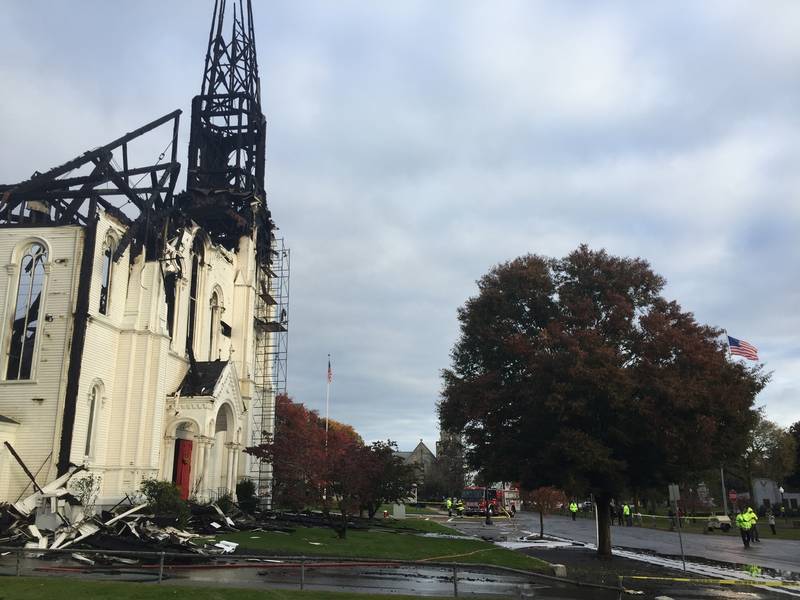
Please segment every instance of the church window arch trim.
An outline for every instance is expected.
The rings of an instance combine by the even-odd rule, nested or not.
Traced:
[[[18,269],[15,294],[12,305],[13,311],[8,318],[9,331],[5,347],[6,351],[5,379],[9,381],[18,380],[32,380],[34,375],[40,336],[41,320],[43,313],[42,306],[45,299],[45,289],[49,265],[48,261],[49,251],[45,243],[40,240],[29,240],[22,245],[13,264]]]
[[[221,318],[222,314],[225,310],[222,292],[218,285],[213,290],[209,303],[209,353],[208,360],[211,361],[219,359],[219,342],[221,330]]]
[[[105,315],[109,315],[111,289],[113,277],[113,264],[114,266],[113,256],[117,246],[117,240],[109,233],[105,239],[102,247],[101,282],[99,304],[99,312]]]
[[[97,381],[93,383],[88,395],[88,414],[84,452],[84,457],[89,458],[94,457],[95,451],[99,416],[103,395],[103,386],[101,382]]]
[[[195,336],[198,320],[199,300],[202,296],[201,281],[201,267],[205,265],[205,245],[202,233],[198,232],[195,236],[192,248],[192,256],[189,286],[189,292],[187,318],[186,347],[186,353],[193,356],[195,353]]]

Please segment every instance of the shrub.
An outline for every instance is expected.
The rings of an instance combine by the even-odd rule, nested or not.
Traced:
[[[102,476],[87,472],[70,479],[68,486],[73,495],[75,495],[84,507],[84,513],[87,515],[93,514],[95,505],[102,485]]]
[[[175,484],[171,482],[152,479],[146,479],[141,482],[140,490],[148,504],[148,508],[153,512],[155,516],[174,516],[177,520],[179,527],[184,527],[188,524],[189,513],[188,504],[180,496],[180,490]]]
[[[216,501],[217,505],[223,513],[227,513],[233,508],[234,504],[230,493],[226,493],[223,495],[218,497]]]
[[[258,506],[258,499],[255,493],[256,489],[255,483],[249,479],[244,479],[236,484],[236,494],[239,506],[243,511],[251,514],[255,513]]]

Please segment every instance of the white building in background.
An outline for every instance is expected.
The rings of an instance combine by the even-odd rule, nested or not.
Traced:
[[[252,463],[242,448],[263,442],[274,430],[274,395],[281,391],[288,301],[288,254],[271,235],[274,228],[264,194],[265,120],[260,108],[260,85],[249,11],[235,16],[236,62],[224,58],[229,43],[222,36],[225,5],[215,11],[202,91],[193,101],[186,192],[173,194],[181,165],[177,161],[179,110],[124,136],[19,184],[0,186],[0,296],[5,299],[0,314],[0,443],[0,497],[11,503],[34,490],[20,460],[41,486],[68,471],[71,465],[83,465],[101,478],[100,505],[113,503],[138,489],[143,479],[156,478],[176,482],[185,498],[207,499],[235,493],[236,482],[247,476],[255,478],[265,502],[269,502],[271,466]],[[133,145],[145,136],[165,135],[168,147],[157,159]],[[164,148],[164,138],[148,147]]]

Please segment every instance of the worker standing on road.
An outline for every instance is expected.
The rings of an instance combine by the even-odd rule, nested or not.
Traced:
[[[750,536],[751,522],[746,512],[740,512],[736,517],[736,524],[739,528],[743,543],[745,548],[750,548]]]
[[[768,514],[768,523],[773,535],[776,535],[776,526],[775,528],[776,521],[774,513],[771,510]]]
[[[463,517],[464,509],[464,505],[463,500],[459,499],[456,504],[456,512],[458,517]]]
[[[760,542],[759,532],[757,527],[758,517],[752,507],[748,507],[746,515],[750,521],[751,525],[751,541],[756,542]]]
[[[577,502],[574,500],[570,502],[569,506],[569,510],[571,514],[572,520],[575,521],[576,519],[576,515],[578,511],[578,507]]]
[[[622,508],[626,526],[632,526],[632,521],[631,510],[629,504],[625,503]]]
[[[452,518],[452,504],[453,506],[452,498],[448,497],[446,500],[446,507],[448,511],[448,516]]]

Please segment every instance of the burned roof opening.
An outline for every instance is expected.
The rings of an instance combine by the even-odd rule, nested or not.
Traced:
[[[193,99],[187,174],[187,190],[179,194],[174,193],[180,166],[176,155],[180,111],[176,110],[99,148],[85,152],[72,160],[43,173],[36,172],[30,179],[13,185],[0,185],[0,226],[88,225],[95,221],[97,208],[118,219],[127,229],[114,253],[115,262],[129,247],[134,257],[145,250],[148,261],[162,258],[167,242],[179,228],[189,225],[190,219],[202,227],[213,243],[235,251],[242,235],[256,238],[259,264],[266,265],[271,262],[269,247],[274,226],[267,208],[264,188],[266,121],[261,108],[260,89],[251,0],[215,0],[200,94]],[[129,144],[144,135],[152,135],[164,128],[169,135],[163,151],[149,161],[133,165],[129,155]]]

